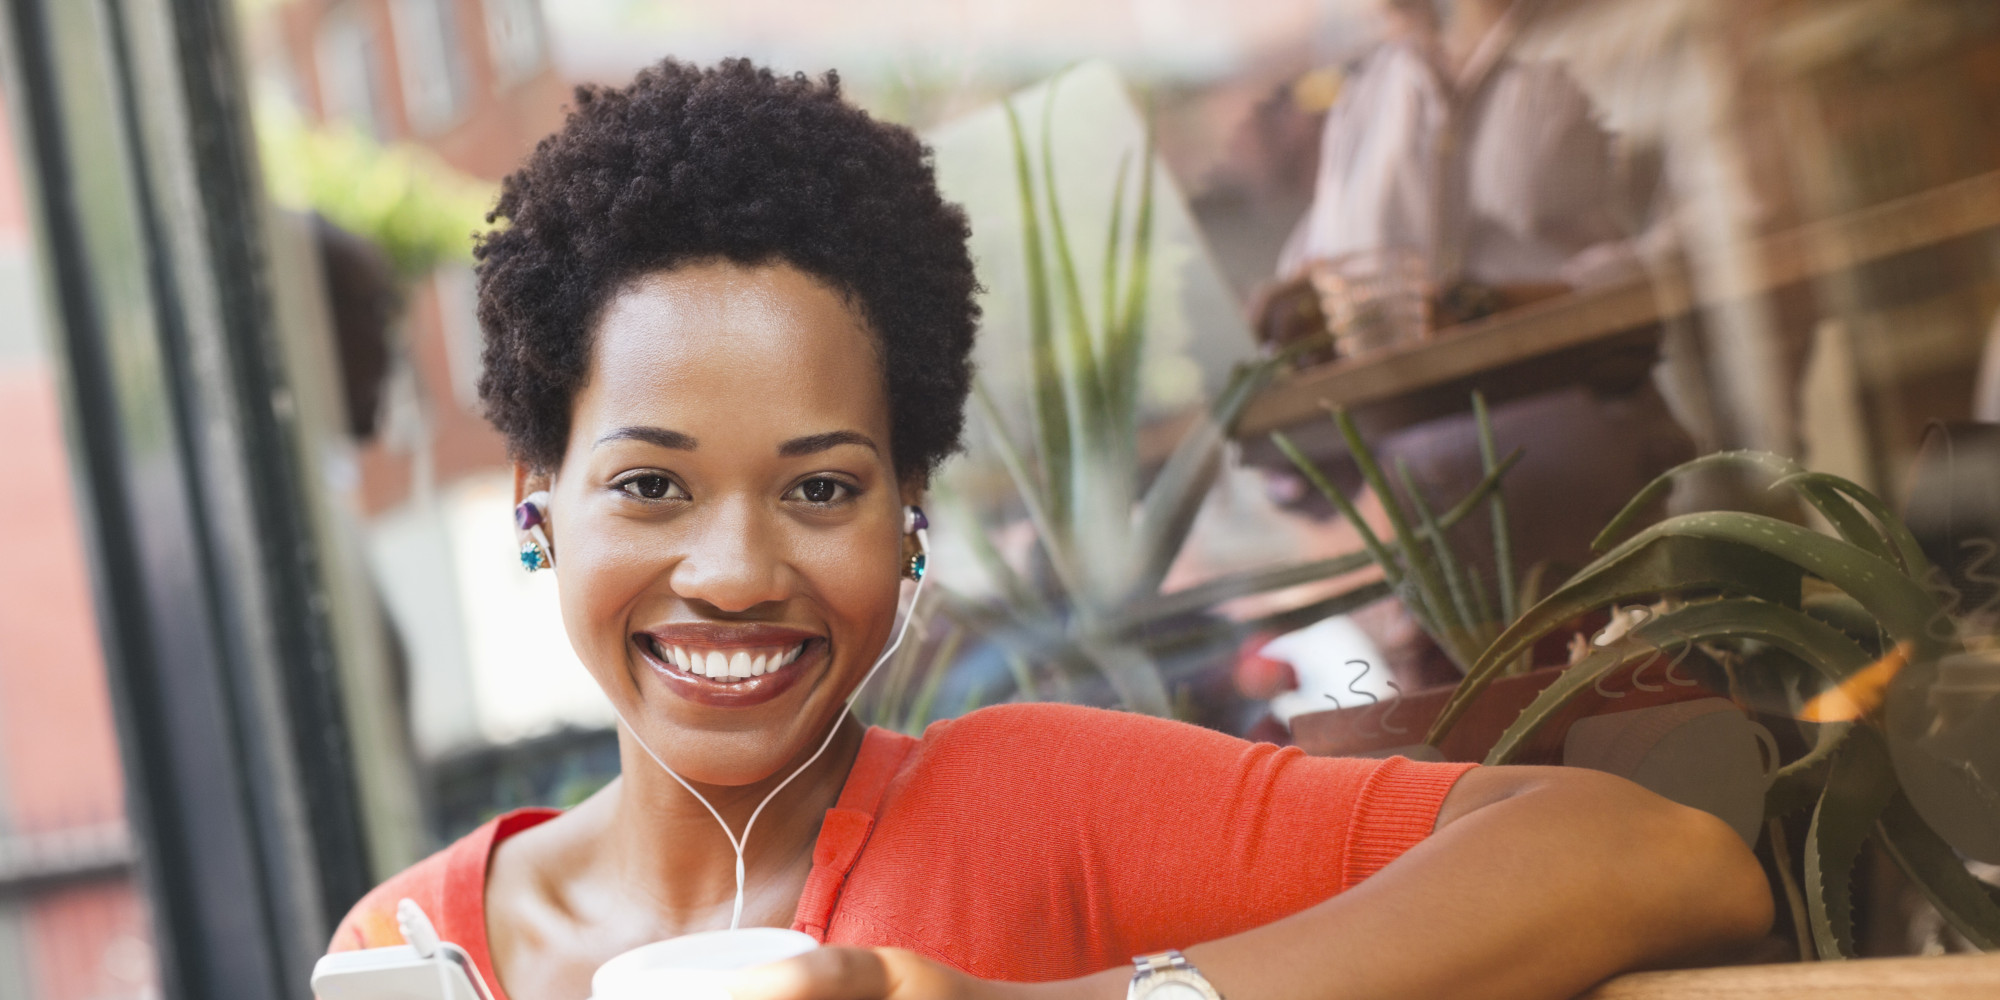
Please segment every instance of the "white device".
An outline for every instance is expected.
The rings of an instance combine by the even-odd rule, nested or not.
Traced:
[[[440,940],[429,918],[413,900],[403,899],[397,908],[398,925],[407,944],[328,954],[316,963],[310,984],[317,1000],[494,1000],[475,964],[461,946]]]

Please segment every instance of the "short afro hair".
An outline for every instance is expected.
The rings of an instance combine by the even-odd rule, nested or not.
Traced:
[[[539,472],[559,467],[566,447],[573,397],[587,376],[594,323],[611,296],[636,277],[692,263],[722,260],[744,265],[788,263],[845,295],[877,339],[890,411],[892,458],[899,477],[924,482],[959,445],[972,371],[969,357],[979,317],[967,219],[937,188],[929,151],[909,129],[877,120],[842,99],[838,77],[780,76],[740,58],[705,69],[669,59],[642,71],[625,87],[580,86],[564,126],[541,142],[519,170],[507,177],[488,223],[500,223],[477,242],[478,314],[486,339],[479,390],[489,418],[507,438],[511,456]]]

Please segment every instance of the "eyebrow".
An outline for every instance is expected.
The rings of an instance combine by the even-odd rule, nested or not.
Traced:
[[[684,433],[654,426],[626,426],[614,430],[600,437],[593,447],[620,440],[638,440],[664,448],[679,450],[695,450],[698,444],[693,437]]]
[[[840,430],[791,439],[779,445],[778,454],[782,457],[794,457],[814,454],[842,445],[859,445],[879,454],[879,449],[869,437],[856,431]],[[668,449],[692,451],[697,448],[696,438],[682,432],[653,426],[635,425],[618,428],[600,437],[593,447],[620,440],[638,440]]]
[[[861,446],[879,454],[879,450],[873,441],[861,433],[849,430],[842,430],[790,439],[779,446],[778,453],[782,458],[808,455],[824,451],[840,445],[848,444]]]

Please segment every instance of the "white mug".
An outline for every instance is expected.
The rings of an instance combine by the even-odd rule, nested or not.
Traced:
[[[815,949],[818,943],[802,932],[776,928],[749,928],[690,934],[646,945],[616,956],[599,967],[592,977],[592,1000],[729,1000],[728,986],[738,970],[787,959]]]

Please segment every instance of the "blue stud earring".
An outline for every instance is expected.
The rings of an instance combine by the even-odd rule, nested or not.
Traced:
[[[537,491],[518,504],[514,512],[517,529],[526,535],[528,540],[521,547],[519,557],[523,568],[529,572],[553,568],[552,550],[544,529],[545,519],[545,506],[549,498],[545,491]]]

